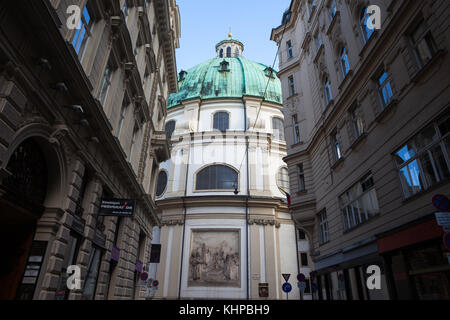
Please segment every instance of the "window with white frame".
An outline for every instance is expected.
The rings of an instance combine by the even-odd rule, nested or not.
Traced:
[[[450,108],[443,115],[420,131],[417,135],[410,140],[395,152],[394,156],[403,190],[406,199],[422,191],[426,190],[442,181],[450,178],[450,113]]]
[[[101,81],[101,85],[99,93],[99,99],[103,106],[104,105],[109,88],[111,84],[112,72],[112,67],[110,62],[109,61],[106,67]]]
[[[289,96],[293,96],[295,93],[294,79],[293,76],[289,76],[288,79],[289,92]]]
[[[345,47],[344,46],[341,50],[340,54],[340,58],[341,70],[344,78],[346,77],[350,70],[350,66],[348,56],[347,51]]]
[[[320,244],[323,244],[329,241],[328,226],[326,211],[324,210],[317,215],[319,228],[319,240]]]
[[[120,136],[122,131],[124,120],[126,116],[126,112],[129,105],[130,104],[126,93],[125,93],[122,104],[121,109],[119,116],[119,121],[118,125],[117,138],[121,139],[120,138]]]
[[[322,41],[321,36],[319,31],[317,31],[314,37],[314,38],[315,43],[316,47],[317,52],[320,48],[322,44]]]
[[[275,137],[275,139],[282,140],[284,140],[284,124],[282,119],[280,118],[275,117],[271,119],[273,120],[272,121],[273,134]]]
[[[305,176],[304,171],[303,164],[298,164],[297,167],[298,186],[298,190],[299,192],[303,192],[306,191],[305,180]]]
[[[429,28],[423,19],[414,29],[411,35],[411,41],[417,58],[419,63],[419,66],[422,67],[435,55],[437,51],[437,47],[434,39]]]
[[[133,153],[136,143],[137,139],[138,131],[139,133],[139,128],[137,124],[136,123],[133,129],[133,132],[131,142],[131,144],[129,156],[129,160],[130,162],[132,161]]]
[[[364,132],[364,127],[363,120],[361,116],[360,111],[357,106],[358,105],[354,105],[350,110],[350,114],[351,126],[353,134],[353,137],[355,140],[359,138]]]
[[[332,97],[331,84],[328,78],[329,77],[325,77],[324,82],[324,92],[325,104],[327,107],[333,98]]]
[[[296,114],[292,115],[293,132],[294,136],[294,144],[298,144],[300,141],[300,127],[298,121],[297,114]]]
[[[293,52],[292,45],[291,41],[287,41],[286,44],[287,48],[288,58],[292,58],[293,56]]]
[[[331,143],[333,150],[333,154],[335,162],[336,161],[340,159],[341,159],[342,156],[341,149],[338,137],[337,129],[336,129],[332,132],[331,137]]]
[[[76,29],[76,31],[72,41],[72,44],[76,52],[81,59],[88,40],[90,37],[93,24],[93,21],[89,12],[87,5],[83,8],[83,12],[81,16],[81,20],[79,26],[80,28]]]
[[[382,104],[383,108],[384,108],[389,105],[392,99],[393,95],[390,81],[388,76],[386,72],[382,71],[379,76],[378,79],[378,89]]]
[[[217,130],[219,130],[223,132],[229,129],[229,114],[226,112],[218,112],[214,114],[213,119],[213,128]]]
[[[344,231],[347,231],[367,221],[376,216],[379,212],[379,208],[377,196],[372,176],[370,173],[362,179],[343,194],[339,198],[340,205],[343,218]]]
[[[329,11],[329,13],[332,20],[336,14],[337,10],[336,4],[335,0],[332,0],[330,4]]]
[[[369,15],[367,8],[363,8],[361,12],[360,19],[360,25],[364,41],[365,43],[369,40],[372,35],[374,31],[374,29],[372,25],[370,13]]]
[[[129,12],[128,1],[129,0],[125,0],[124,3],[123,8],[122,6],[122,11],[124,15],[125,19],[125,21],[127,20]]]
[[[232,168],[224,165],[212,165],[205,168],[198,172],[196,176],[196,190],[232,190],[238,188],[238,172]]]
[[[284,192],[289,193],[289,178],[288,169],[285,167],[283,167],[279,169],[277,179],[277,183],[279,188]]]

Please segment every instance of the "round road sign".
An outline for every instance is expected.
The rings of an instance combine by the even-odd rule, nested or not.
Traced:
[[[444,233],[443,240],[444,244],[448,251],[449,249],[450,251],[450,233]]]
[[[282,290],[287,293],[289,293],[292,289],[292,287],[290,283],[286,282],[282,285]]]
[[[143,272],[142,274],[141,272],[140,278],[142,281],[146,281],[148,278],[148,274],[147,272]]]
[[[155,288],[156,287],[159,285],[159,282],[156,280],[154,280],[152,284]]]
[[[306,288],[306,282],[298,282],[298,288],[302,291],[304,291]]]
[[[304,282],[306,278],[304,274],[303,273],[299,273],[297,276],[297,280],[301,282]]]
[[[437,194],[433,196],[432,201],[433,205],[439,210],[443,212],[445,212],[449,211],[450,207],[450,203],[449,199],[445,196],[441,194]]]

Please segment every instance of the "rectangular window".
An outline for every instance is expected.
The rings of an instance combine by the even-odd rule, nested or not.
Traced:
[[[300,129],[298,121],[297,116],[295,113],[292,117],[293,126],[294,134],[294,144],[298,144],[300,141]]]
[[[320,32],[317,32],[314,37],[316,47],[317,51],[319,50],[322,44],[322,40],[320,34]]]
[[[124,97],[119,117],[119,120],[117,133],[116,137],[120,139],[121,132],[123,127],[124,120],[126,115],[126,113],[129,103],[126,92]]]
[[[338,136],[336,128],[333,133],[331,135],[331,144],[332,144],[334,160],[336,161],[340,159],[342,157],[340,144],[339,141]]]
[[[95,296],[100,265],[101,261],[102,252],[100,248],[93,246],[92,249],[88,264],[88,269],[84,286],[82,294],[82,300],[93,300]]]
[[[327,220],[326,211],[322,211],[322,212],[318,214],[319,230],[319,240],[321,244],[323,244],[329,241],[328,234],[328,224]]]
[[[304,231],[300,230],[298,230],[298,235],[300,240],[304,240],[306,239],[306,235]]]
[[[331,0],[333,1],[330,3],[329,11],[331,19],[333,19],[336,14],[337,10],[335,0]]]
[[[86,5],[82,12],[81,20],[79,26],[76,30],[75,34],[72,41],[73,46],[80,59],[81,59],[88,40],[91,35],[91,31],[93,23],[92,18]]]
[[[450,110],[447,110],[443,115],[422,130],[413,138],[395,152],[394,156],[399,172],[400,178],[404,193],[406,199],[424,190],[428,189],[434,185],[446,179],[450,178],[450,157],[450,136],[449,132],[450,124]]]
[[[364,132],[364,128],[363,121],[358,109],[357,110],[357,106],[355,106],[351,109],[350,114],[351,124],[354,137],[355,140],[359,138]]]
[[[393,95],[391,86],[390,81],[386,72],[382,71],[379,76],[378,79],[378,89],[379,93],[382,103],[383,108],[384,108],[390,104]]]
[[[421,20],[423,21],[417,25],[411,34],[411,39],[414,50],[419,63],[419,66],[422,67],[435,55],[437,51],[437,47],[428,26],[426,25],[425,21]]]
[[[105,103],[107,94],[109,90],[109,88],[111,84],[112,72],[112,68],[110,63],[108,62],[107,66],[106,67],[101,81],[101,85],[99,93],[99,99],[103,106]]]
[[[294,80],[293,76],[289,76],[288,78],[289,88],[289,96],[293,96],[295,93]]]
[[[308,258],[307,253],[301,253],[301,265],[304,266],[308,266]]]
[[[292,58],[293,57],[293,53],[291,41],[287,41],[286,44],[287,46],[288,58]]]
[[[306,190],[305,185],[305,180],[304,175],[303,164],[299,164],[297,165],[298,183],[298,190],[299,192],[303,192]]]
[[[122,11],[124,15],[125,19],[125,21],[127,21],[129,8],[128,7],[128,0],[125,0],[124,3],[123,8],[122,6]]]
[[[354,185],[342,195],[339,198],[339,200],[343,217],[344,230],[346,231],[351,229],[376,216],[379,212],[379,208],[377,196],[374,186],[373,178],[371,174],[368,174],[360,181]]]
[[[129,160],[130,162],[132,161],[133,153],[136,142],[137,136],[139,129],[139,127],[135,124],[133,131],[131,143],[129,156]]]

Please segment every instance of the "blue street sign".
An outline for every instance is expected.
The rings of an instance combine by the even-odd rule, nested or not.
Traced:
[[[282,285],[282,290],[287,293],[289,293],[292,289],[292,287],[290,283],[286,282]]]
[[[304,291],[306,288],[306,282],[298,282],[298,288],[302,291]]]

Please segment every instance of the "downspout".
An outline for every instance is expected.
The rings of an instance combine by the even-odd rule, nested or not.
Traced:
[[[249,212],[248,203],[250,195],[249,180],[249,163],[248,159],[249,153],[249,142],[247,134],[246,136],[246,155],[247,181],[247,185],[246,208],[246,254],[247,266],[246,270],[247,282],[247,300],[251,299],[250,298],[249,290],[250,290],[249,267],[249,239],[248,216],[248,210]],[[244,126],[245,124],[244,132],[247,132],[247,115],[246,104],[244,104]]]
[[[192,137],[193,133],[190,133],[190,137],[188,153],[188,159],[186,167],[185,183],[184,196],[182,199],[183,203],[183,211],[184,209],[183,218],[183,225],[182,240],[180,268],[179,281],[178,296],[178,300],[180,300],[181,292],[182,275],[182,271],[184,255],[185,234],[186,218],[187,211],[186,207],[185,200],[187,196],[187,185],[189,169],[191,146]]]

